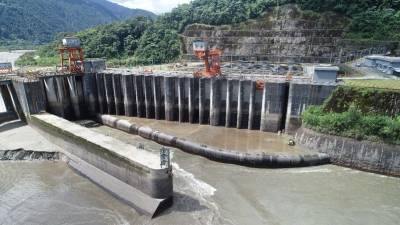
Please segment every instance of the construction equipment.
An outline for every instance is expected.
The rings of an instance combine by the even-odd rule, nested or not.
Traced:
[[[62,44],[59,48],[60,57],[61,63],[60,68],[60,72],[79,73],[77,74],[83,73],[84,69],[83,70],[84,62],[84,55],[82,47],[81,49],[81,44],[79,39],[74,37],[67,37],[62,40]]]
[[[206,41],[198,40],[193,42],[193,49],[194,53],[199,59],[203,60],[205,65],[205,69],[198,71],[197,70],[194,74],[195,77],[215,77],[221,75],[220,56],[222,55],[222,51],[218,49],[209,49],[208,44]]]

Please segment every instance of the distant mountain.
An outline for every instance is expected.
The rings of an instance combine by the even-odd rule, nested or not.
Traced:
[[[0,0],[0,41],[15,40],[23,40],[38,43],[49,42],[55,34],[61,32],[72,32],[77,31],[97,25],[139,16],[152,17],[156,15],[146,10],[134,9],[129,9],[106,0]]]

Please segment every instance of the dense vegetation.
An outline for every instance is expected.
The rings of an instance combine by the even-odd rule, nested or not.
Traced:
[[[61,32],[78,31],[93,26],[119,20],[123,20],[135,16],[154,16],[154,14],[144,10],[132,10],[104,0],[0,0],[0,40],[2,45],[13,44],[16,40],[39,44],[48,42],[52,39],[54,34]]]
[[[339,88],[333,92],[332,96],[321,106],[314,106],[310,107],[303,113],[302,118],[305,126],[320,132],[335,135],[353,138],[360,140],[367,140],[400,145],[400,110],[397,104],[400,99],[400,92],[395,90],[386,90],[371,88],[348,87],[344,86]]]
[[[154,21],[138,22],[134,20],[95,28],[80,32],[77,34],[83,41],[87,56],[94,57],[118,58],[120,62],[130,63],[159,63],[168,62],[178,58],[180,53],[179,35],[188,24],[201,23],[214,25],[233,24],[260,17],[267,9],[274,6],[292,3],[298,4],[303,9],[318,12],[333,11],[350,18],[350,23],[347,28],[346,37],[386,40],[400,40],[400,0],[356,0],[352,1],[342,0],[248,0],[195,0],[188,4],[183,4],[177,7],[170,12],[158,17]],[[126,26],[131,28],[134,32],[125,31]],[[135,26],[140,26],[136,30]]]

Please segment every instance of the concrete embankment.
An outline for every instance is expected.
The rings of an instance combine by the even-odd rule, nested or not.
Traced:
[[[329,156],[325,154],[301,155],[269,155],[265,153],[251,154],[249,153],[224,150],[191,141],[171,135],[156,131],[148,127],[137,126],[125,120],[121,120],[109,115],[98,115],[97,118],[98,122],[111,127],[152,140],[160,144],[178,148],[186,152],[202,156],[212,160],[227,163],[235,164],[252,167],[276,168],[299,167],[319,165],[329,163]]]
[[[400,146],[389,145],[381,143],[375,143],[367,141],[358,141],[353,139],[335,136],[319,133],[306,128],[300,128],[295,136],[297,143],[316,151],[327,154],[331,157],[331,161],[335,164],[371,172],[394,176],[400,177]]]
[[[172,203],[172,195],[173,191],[172,178],[172,172],[170,168],[161,168],[159,156],[144,150],[140,150],[133,146],[107,136],[97,133],[58,117],[50,114],[31,115],[30,124],[46,137],[54,143],[62,147],[64,153],[69,159],[68,164],[85,176],[142,212],[147,214],[154,215]]]

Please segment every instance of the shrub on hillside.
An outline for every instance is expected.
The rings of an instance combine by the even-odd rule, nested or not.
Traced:
[[[337,113],[335,112],[328,112],[323,109],[323,106],[311,106],[303,113],[302,117],[304,125],[319,132],[328,134],[353,138],[360,140],[366,140],[378,142],[384,142],[392,144],[400,144],[400,116],[394,118],[378,115],[364,115],[355,105],[351,105],[346,111]]]

